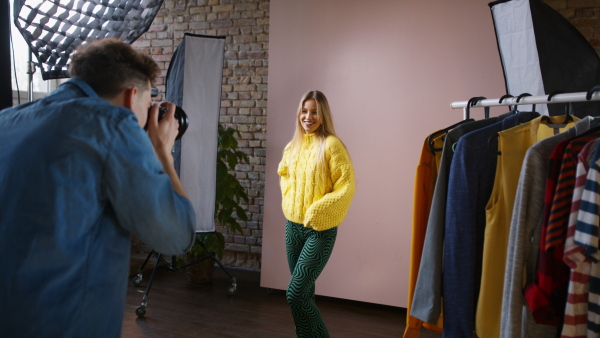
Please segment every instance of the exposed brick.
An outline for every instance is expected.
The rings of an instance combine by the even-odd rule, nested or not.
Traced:
[[[147,30],[150,32],[166,31],[167,29],[167,25],[163,24],[159,25],[151,25],[149,29]]]
[[[237,171],[243,172],[244,171],[249,172],[247,171],[252,171],[252,166],[247,164],[238,164],[235,169]]]
[[[134,47],[138,49],[144,48],[146,47],[150,47],[151,43],[151,41],[149,40],[137,40],[131,45]]]
[[[266,110],[267,106],[267,101],[263,100],[259,101],[256,102],[256,107],[265,108]]]
[[[228,5],[221,5],[213,6],[212,9],[213,12],[226,12],[233,11],[234,7],[234,6],[230,4]]]
[[[232,122],[236,124],[248,124],[255,123],[255,118],[250,116],[234,116]]]
[[[240,252],[249,252],[249,246],[244,244],[236,244],[226,243],[225,247],[227,251],[228,250]]]
[[[256,85],[254,84],[242,84],[240,85],[234,85],[234,91],[252,91],[256,90]]]
[[[152,40],[152,46],[156,47],[161,46],[171,46],[173,45],[173,41],[171,40]]]
[[[189,29],[196,30],[201,29],[205,29],[209,28],[209,24],[206,22],[192,22],[190,23],[189,24]]]
[[[241,27],[246,26],[254,26],[258,24],[259,25],[257,20],[253,19],[237,19],[239,20],[234,20],[235,24],[235,26]]]
[[[244,3],[240,4],[236,4],[235,7],[235,11],[254,11],[258,9],[258,4],[256,3]]]
[[[259,9],[268,11],[270,8],[270,1],[263,1],[259,3]]]
[[[170,61],[172,57],[172,55],[154,55],[152,58],[156,61]]]
[[[237,73],[236,75],[235,69],[233,75],[239,76],[238,82],[238,84],[249,84],[251,83],[250,79],[251,80],[250,76],[240,76]]]
[[[253,42],[255,41],[255,37],[252,35],[237,35],[233,37],[234,44],[235,43],[248,43]]]
[[[231,20],[215,20],[217,21],[212,21],[210,24],[212,28],[225,28],[232,27],[233,25]]]
[[[206,16],[206,14],[205,14],[208,10],[208,8],[206,7],[200,6],[202,7],[192,7],[189,9],[189,13],[193,15],[195,14],[199,14],[203,13],[205,15],[201,17],[202,16],[195,17],[194,20],[205,20]]]
[[[579,8],[584,7],[598,7],[598,1],[596,0],[567,0],[567,7],[575,7]]]

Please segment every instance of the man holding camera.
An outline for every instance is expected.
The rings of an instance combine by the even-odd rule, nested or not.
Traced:
[[[72,78],[47,97],[30,103],[0,111],[0,255],[2,259],[0,278],[0,335],[7,337],[120,337],[129,268],[130,234],[134,234],[155,250],[165,254],[181,254],[188,250],[194,239],[195,218],[193,210],[174,168],[171,150],[178,131],[178,123],[174,117],[175,105],[166,102],[159,105],[168,108],[165,117],[158,121],[159,104],[151,104],[150,85],[161,72],[154,61],[118,39],[104,39],[89,44],[72,55],[69,71]],[[148,132],[141,129],[147,123]]]

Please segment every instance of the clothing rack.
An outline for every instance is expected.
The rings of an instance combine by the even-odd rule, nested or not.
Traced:
[[[600,85],[592,87],[588,92],[560,93],[556,93],[547,95],[533,96],[531,94],[525,93],[515,97],[511,95],[506,95],[500,98],[490,99],[482,97],[475,97],[467,101],[453,101],[450,108],[454,109],[463,108],[463,118],[465,119],[469,118],[469,108],[474,107],[514,106],[515,105],[530,105],[543,104],[584,102],[593,101],[600,101]]]

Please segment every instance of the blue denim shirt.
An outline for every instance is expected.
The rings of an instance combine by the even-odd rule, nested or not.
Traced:
[[[121,329],[129,267],[130,234],[135,234],[150,247],[165,254],[181,254],[193,244],[195,216],[191,203],[173,190],[169,177],[163,171],[150,142],[131,110],[113,105],[101,98],[83,81],[75,78],[65,83],[47,98],[0,111],[0,258],[0,337],[119,337]]]

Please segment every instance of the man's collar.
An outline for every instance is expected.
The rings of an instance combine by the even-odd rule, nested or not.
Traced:
[[[74,77],[75,78],[70,78],[68,81],[61,85],[62,86],[75,86],[79,88],[82,91],[89,97],[95,98],[98,97],[97,93],[84,81],[78,78]]]

